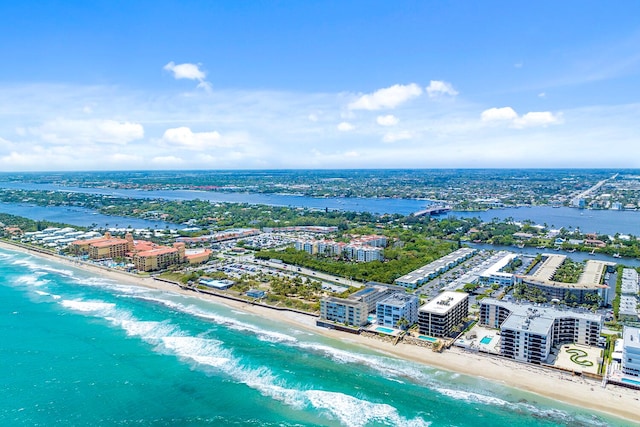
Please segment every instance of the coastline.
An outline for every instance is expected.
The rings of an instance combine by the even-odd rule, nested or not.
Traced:
[[[640,405],[640,392],[608,384],[606,388],[602,388],[600,382],[577,376],[493,356],[468,352],[454,347],[442,353],[436,353],[429,349],[400,342],[396,347],[389,342],[318,327],[312,317],[292,312],[280,311],[265,307],[183,289],[170,283],[134,275],[82,262],[74,261],[68,258],[35,250],[0,240],[0,248],[16,252],[26,253],[80,269],[112,280],[163,291],[197,297],[208,300],[263,317],[275,320],[331,338],[381,352],[389,356],[475,377],[482,378],[569,404],[605,413],[639,423],[640,419],[637,409]]]

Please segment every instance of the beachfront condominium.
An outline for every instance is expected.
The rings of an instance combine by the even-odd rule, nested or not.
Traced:
[[[391,294],[401,291],[404,292],[403,288],[397,286],[380,284],[374,282],[370,282],[362,289],[346,298],[329,297],[321,299],[321,306],[320,320],[354,326],[362,326],[368,323],[368,314],[376,310],[377,303]]]
[[[377,323],[380,325],[396,328],[406,329],[408,326],[412,325],[418,321],[418,313],[419,299],[417,296],[403,292],[395,292],[377,303],[376,312]]]
[[[419,329],[421,334],[438,337],[443,337],[448,336],[458,327],[463,323],[464,319],[468,314],[468,294],[463,292],[444,291],[434,299],[419,308],[418,315]]]
[[[517,303],[487,298],[481,301],[480,310],[480,324],[486,326],[500,329],[501,341],[501,354],[512,359],[533,363],[542,363],[547,359],[553,346],[562,343],[575,343],[594,346],[598,344],[603,321],[601,316],[589,312],[565,310],[561,310],[551,306],[543,306],[526,303]]]
[[[566,255],[548,254],[543,254],[543,261],[531,274],[517,277],[516,281],[522,285],[539,290],[548,301],[565,301],[566,303],[589,304],[597,303],[602,306],[607,304],[609,287],[603,283],[603,275],[614,269],[616,263],[596,260],[587,261],[585,268],[576,283],[566,283],[553,280],[557,270],[566,260]]]
[[[407,274],[395,280],[395,284],[410,289],[415,289],[463,262],[472,256],[476,253],[476,249],[468,248],[461,248],[445,256]]]
[[[623,331],[623,346],[622,369],[624,374],[636,377],[640,377],[640,329],[633,327],[625,327]]]
[[[348,326],[362,326],[368,324],[368,313],[367,304],[360,300],[339,298],[333,297],[329,297],[321,299],[320,306],[320,320],[330,322],[341,324]]]

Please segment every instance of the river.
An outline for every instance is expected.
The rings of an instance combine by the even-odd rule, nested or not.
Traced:
[[[96,194],[127,198],[178,200],[207,200],[213,202],[223,202],[257,204],[362,212],[369,212],[375,214],[398,214],[407,215],[421,210],[433,202],[425,200],[374,198],[322,198],[285,194],[239,193],[215,192],[184,190],[145,190],[71,187],[49,184],[0,182],[0,188],[31,190],[58,191],[65,191],[89,194]],[[468,217],[477,217],[484,221],[491,221],[494,217],[503,220],[510,217],[517,221],[532,220],[535,224],[546,225],[552,228],[561,228],[577,229],[585,233],[592,232],[611,235],[618,233],[640,236],[640,211],[584,210],[564,207],[554,208],[547,206],[497,209],[480,212],[450,212],[447,216]],[[54,212],[63,212],[65,208],[57,210],[47,207],[50,218],[41,217],[35,218],[34,214],[42,215],[40,211],[25,204],[0,204],[0,211],[35,219],[46,219],[63,222]],[[123,224],[133,223],[134,219],[120,219],[107,221],[110,225],[116,222]],[[167,224],[152,220],[163,228]],[[97,218],[93,218],[89,223],[96,222]],[[8,212],[11,205],[12,212]]]

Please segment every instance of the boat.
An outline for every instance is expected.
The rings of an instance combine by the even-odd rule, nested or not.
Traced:
[[[614,253],[612,256],[615,258],[621,258],[621,255],[618,253]]]
[[[588,254],[594,256],[595,256],[595,249],[594,249]]]

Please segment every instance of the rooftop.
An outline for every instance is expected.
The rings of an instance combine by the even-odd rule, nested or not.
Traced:
[[[517,258],[517,255],[512,253],[505,253],[503,256],[485,270],[482,274],[482,276],[488,277],[496,274],[501,272],[501,270],[505,268],[513,259]],[[504,274],[509,274],[507,273],[501,273]]]
[[[470,248],[461,248],[424,266],[409,273],[397,279],[396,281],[406,283],[414,283],[429,276],[430,274],[438,272],[450,265],[458,262],[462,259],[466,258],[476,252],[476,249]]]
[[[512,312],[510,316],[504,321],[501,327],[507,329],[525,331],[535,334],[542,335],[547,335],[553,326],[556,317],[552,315],[548,312],[534,307],[529,307],[526,312]]]
[[[625,327],[623,331],[623,335],[624,345],[625,348],[629,348],[640,349],[640,328],[629,327]]]
[[[95,239],[98,241],[93,241],[92,240],[91,245],[95,247],[107,247],[119,244],[128,244],[127,240],[118,238],[103,238],[101,239]]]
[[[566,256],[565,255],[547,254],[542,254],[546,258],[542,264],[531,276],[536,279],[543,281],[551,281],[556,271],[565,260]]]
[[[464,300],[468,298],[468,294],[463,292],[445,291],[438,295],[432,300],[420,307],[419,311],[427,311],[433,313],[440,314],[444,314],[451,310],[454,307]]]
[[[512,316],[524,317],[533,316],[533,318],[549,318],[553,320],[559,318],[576,318],[596,322],[602,322],[602,316],[598,315],[586,310],[582,311],[561,308],[556,306],[525,303],[512,302],[490,298],[485,298],[479,303],[483,304],[500,306],[510,311]]]
[[[635,269],[629,268],[623,268],[621,288],[622,294],[631,294],[635,295],[639,293],[638,273]]]
[[[545,285],[564,288],[585,289],[589,289],[606,288],[607,286],[602,284],[602,275],[606,272],[606,267],[615,265],[615,263],[597,260],[588,260],[585,267],[577,283],[566,283],[551,280],[558,268],[566,259],[566,255],[546,254],[542,254],[546,258],[542,265],[531,275],[523,276],[524,279],[532,283],[537,283]]]
[[[401,292],[395,292],[377,303],[389,306],[401,307],[406,305],[409,302],[413,300],[418,301],[418,297],[414,295]]]
[[[142,251],[137,253],[136,256],[141,257],[149,257],[161,255],[171,253],[178,253],[177,249],[170,247],[159,247],[150,250]]]

